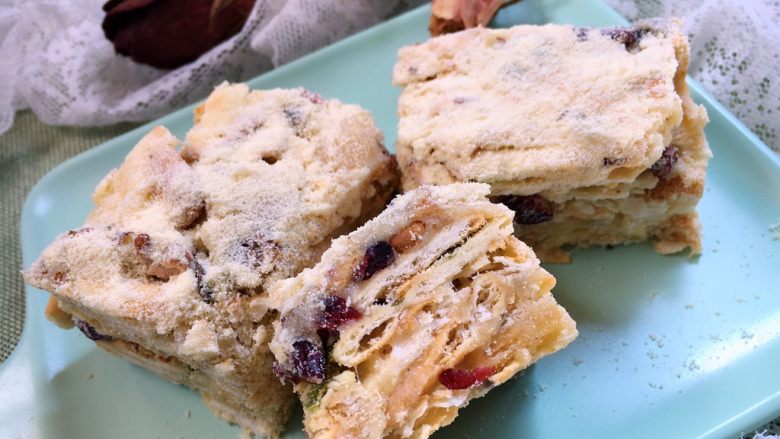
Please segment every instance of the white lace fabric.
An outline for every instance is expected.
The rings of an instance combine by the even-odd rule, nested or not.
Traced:
[[[240,32],[191,63],[175,70],[162,70],[139,64],[115,54],[112,44],[104,37],[101,25],[104,14],[100,0],[0,0],[0,134],[11,127],[15,110],[30,107],[42,122],[49,124],[86,126],[153,119],[206,96],[213,86],[223,80],[238,81],[245,80],[381,21],[396,12],[420,4],[422,0],[353,0],[346,2],[335,0],[257,0],[250,16]]]
[[[381,21],[397,12],[423,2],[415,0],[257,0],[252,13],[241,32],[186,66],[168,71],[141,65],[116,54],[100,28],[103,16],[101,0],[0,0],[0,134],[10,128],[16,109],[31,108],[44,123],[62,125],[96,125],[152,119],[206,96],[215,84],[224,80],[247,80],[263,72]],[[690,74],[772,148],[780,154],[780,78],[777,67],[780,60],[780,2],[776,0],[605,0],[630,20],[659,16],[681,16],[692,44]]]

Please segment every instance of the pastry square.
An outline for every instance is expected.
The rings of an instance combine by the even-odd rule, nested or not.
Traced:
[[[471,181],[490,183],[492,196],[516,211],[517,236],[532,246],[543,261],[568,262],[567,248],[617,244],[653,240],[658,253],[671,253],[690,248],[693,254],[701,252],[700,227],[695,207],[703,192],[707,162],[711,155],[702,129],[708,120],[704,108],[692,102],[685,81],[689,48],[678,20],[643,22],[636,26],[600,29],[560,25],[518,26],[507,29],[475,28],[400,49],[392,80],[403,89],[398,105],[399,121],[397,151],[405,191],[421,185]]]
[[[93,194],[95,206],[83,227],[60,235],[24,274],[28,283],[52,293],[46,316],[66,328],[75,325],[102,348],[133,361],[173,381],[197,389],[208,406],[221,417],[261,436],[278,436],[294,399],[292,391],[271,374],[273,358],[268,346],[275,312],[269,309],[267,293],[272,282],[292,276],[316,262],[333,237],[352,230],[381,210],[396,188],[395,163],[382,146],[381,135],[369,114],[361,108],[322,98],[303,89],[251,91],[244,85],[220,85],[196,112],[196,121],[179,153],[179,142],[164,127],[155,128],[132,149],[123,164],[105,177]]]
[[[304,426],[310,438],[335,438],[428,437],[437,429],[452,422],[460,409],[544,356],[566,347],[577,335],[575,323],[550,294],[556,279],[542,268],[531,249],[513,236],[513,211],[486,199],[490,189],[486,184],[464,183],[444,186],[423,186],[396,198],[385,211],[354,232],[336,239],[317,265],[292,278],[277,283],[271,293],[271,305],[281,312],[270,347],[276,358],[275,371],[283,380],[292,382],[304,406]]]

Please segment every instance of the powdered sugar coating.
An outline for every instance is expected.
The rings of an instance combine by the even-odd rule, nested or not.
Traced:
[[[660,157],[682,115],[681,99],[675,91],[673,80],[677,66],[675,39],[680,38],[677,28],[647,28],[633,50],[597,29],[580,29],[565,25],[522,26],[505,29],[476,28],[432,39],[425,43],[400,49],[392,81],[403,88],[399,103],[398,159],[403,169],[405,190],[419,185],[458,181],[474,181],[512,185],[514,190],[493,187],[496,194],[530,195],[545,190],[566,190],[576,187],[632,181]],[[623,171],[615,174],[612,167],[602,166],[605,159],[619,158]]]
[[[517,26],[507,29],[472,29],[401,49],[394,70],[394,82],[404,87],[399,102],[399,134],[397,148],[405,191],[422,184],[446,184],[459,181],[489,182],[494,200],[528,200],[533,195],[542,209],[524,209],[522,203],[508,203],[518,209],[516,235],[534,248],[537,255],[546,262],[568,262],[568,248],[575,246],[608,245],[653,240],[658,253],[674,253],[690,248],[693,255],[701,252],[700,226],[695,207],[703,192],[707,162],[711,155],[702,129],[708,120],[704,108],[692,102],[685,80],[690,48],[677,19],[638,23],[634,27],[584,28],[557,25]],[[677,151],[676,160],[662,159],[664,151]],[[650,170],[660,160],[666,164],[662,173]]]

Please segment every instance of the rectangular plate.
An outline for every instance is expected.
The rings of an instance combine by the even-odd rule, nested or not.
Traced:
[[[453,424],[436,437],[729,437],[747,431],[780,414],[780,381],[776,377],[780,356],[780,240],[774,240],[768,226],[780,220],[780,160],[716,101],[692,83],[695,99],[706,106],[711,119],[706,132],[715,155],[710,165],[706,191],[699,209],[704,227],[704,253],[699,259],[656,255],[647,244],[575,252],[572,265],[548,267],[559,280],[554,294],[578,322],[581,335],[569,348],[538,363],[510,382],[471,404]],[[238,429],[218,420],[203,407],[197,395],[102,351],[76,331],[62,331],[43,318],[47,295],[28,287],[26,324],[21,343],[0,370],[0,437],[130,438],[145,437],[237,437]],[[303,86],[370,110],[391,146],[395,140],[397,90],[389,82],[398,47],[427,39],[428,7],[423,7],[250,81],[254,88]],[[24,263],[27,267],[57,234],[80,225],[91,208],[90,193],[99,181],[153,125],[164,124],[181,138],[191,125],[191,106],[92,149],[58,166],[35,187],[25,203],[21,222]],[[624,23],[624,19],[596,0],[526,0],[501,12],[493,25],[551,22],[598,26]],[[286,437],[302,437],[299,414],[291,420]]]

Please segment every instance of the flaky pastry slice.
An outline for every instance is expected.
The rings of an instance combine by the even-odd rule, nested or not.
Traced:
[[[397,151],[405,191],[421,185],[473,181],[490,184],[493,198],[516,211],[517,236],[532,247],[543,261],[568,262],[568,248],[652,241],[658,253],[673,253],[690,248],[692,254],[701,253],[700,223],[695,208],[703,193],[707,163],[711,155],[703,130],[707,120],[705,109],[692,101],[685,80],[690,50],[679,20],[643,22],[631,27],[580,28],[567,25],[517,26],[506,29],[471,29],[400,49],[392,81],[403,88],[398,105],[399,117]]]
[[[94,207],[83,227],[59,235],[24,274],[26,282],[52,293],[46,316],[65,328],[75,326],[107,351],[132,360],[168,379],[197,389],[210,409],[223,418],[261,436],[279,436],[294,396],[271,372],[273,358],[268,347],[275,313],[267,308],[268,289],[274,281],[292,276],[315,263],[333,237],[351,230],[383,208],[395,187],[395,164],[381,144],[381,135],[369,114],[358,107],[324,99],[303,89],[251,91],[244,85],[222,85],[196,111],[196,122],[179,153],[180,142],[164,128],[156,127],[133,148],[122,165],[105,177],[93,194]]]
[[[270,348],[276,357],[275,372],[284,380],[293,382],[305,409],[305,431],[314,438],[428,437],[437,429],[452,422],[461,408],[544,356],[563,348],[577,336],[575,323],[550,294],[556,279],[542,268],[530,248],[513,236],[512,213],[506,206],[489,202],[487,184],[455,184],[441,187],[424,186],[396,198],[385,211],[354,232],[335,240],[316,266],[277,284],[271,294],[271,306],[281,311]]]

